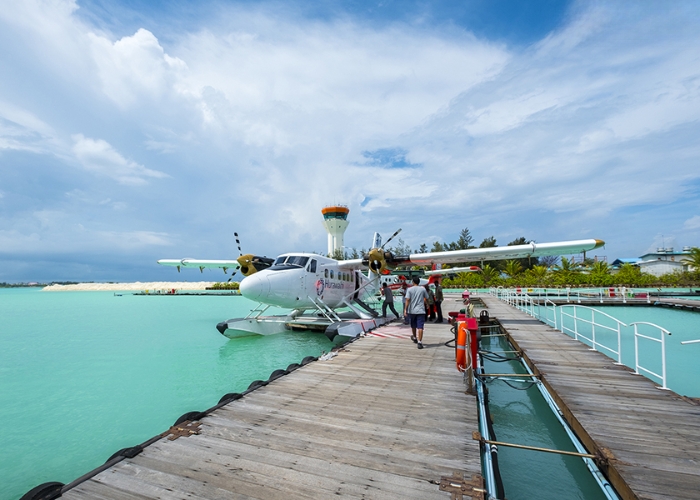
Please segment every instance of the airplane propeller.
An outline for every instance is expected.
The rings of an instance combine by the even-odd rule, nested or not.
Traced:
[[[237,231],[234,234],[239,252],[239,256],[237,259],[238,265],[236,269],[240,271],[244,276],[249,276],[260,270],[270,267],[274,261],[274,259],[264,257],[256,256],[252,254],[242,254],[242,252],[239,237]]]
[[[378,248],[374,248],[369,251],[367,259],[367,264],[372,272],[376,274],[386,274],[389,270],[389,265],[395,263],[396,259],[392,253],[383,249],[390,241],[400,233],[402,229],[400,228],[396,231],[395,231],[388,240]]]

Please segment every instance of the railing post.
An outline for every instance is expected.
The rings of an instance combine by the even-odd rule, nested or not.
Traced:
[[[595,310],[591,310],[591,318],[592,338],[592,348],[597,351],[596,334],[595,336],[596,331],[595,328],[596,324],[595,319]]]
[[[617,325],[617,331],[618,349],[617,347],[618,353],[618,364],[622,366],[621,355],[621,324],[618,320]]]
[[[638,329],[638,325],[634,323],[634,328],[635,350],[635,373],[639,375],[639,363],[638,344],[638,335],[637,337]]]
[[[666,364],[665,343],[665,339],[664,330],[661,330],[661,334],[662,368],[662,389],[668,389],[666,382]]]

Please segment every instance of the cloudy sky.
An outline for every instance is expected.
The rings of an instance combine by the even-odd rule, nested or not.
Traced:
[[[502,245],[520,236],[540,242],[587,238],[605,239],[607,245],[596,253],[609,259],[636,257],[657,246],[700,246],[700,5],[696,2],[613,2],[544,0],[526,3],[501,0],[272,1],[0,0],[0,281],[220,280],[222,271],[177,271],[156,265],[157,258],[227,258],[239,255],[232,232],[239,232],[244,252],[272,256],[287,251],[326,251],[320,209],[337,202],[351,208],[346,246],[368,248],[375,230],[387,236],[400,226],[407,245],[456,240],[461,229],[468,227],[477,244],[491,235]]]

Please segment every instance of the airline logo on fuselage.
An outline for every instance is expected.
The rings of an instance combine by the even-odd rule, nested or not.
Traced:
[[[332,290],[337,289],[341,290],[345,288],[345,282],[339,282],[333,281],[326,279],[319,279],[316,283],[316,292],[319,297],[327,288]]]

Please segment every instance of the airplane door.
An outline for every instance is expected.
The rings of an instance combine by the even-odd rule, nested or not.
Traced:
[[[323,287],[322,283],[319,283],[320,277],[318,270],[317,260],[312,258],[306,268],[306,273],[304,273],[304,288],[306,291],[308,296],[314,299],[321,296],[323,292]]]

